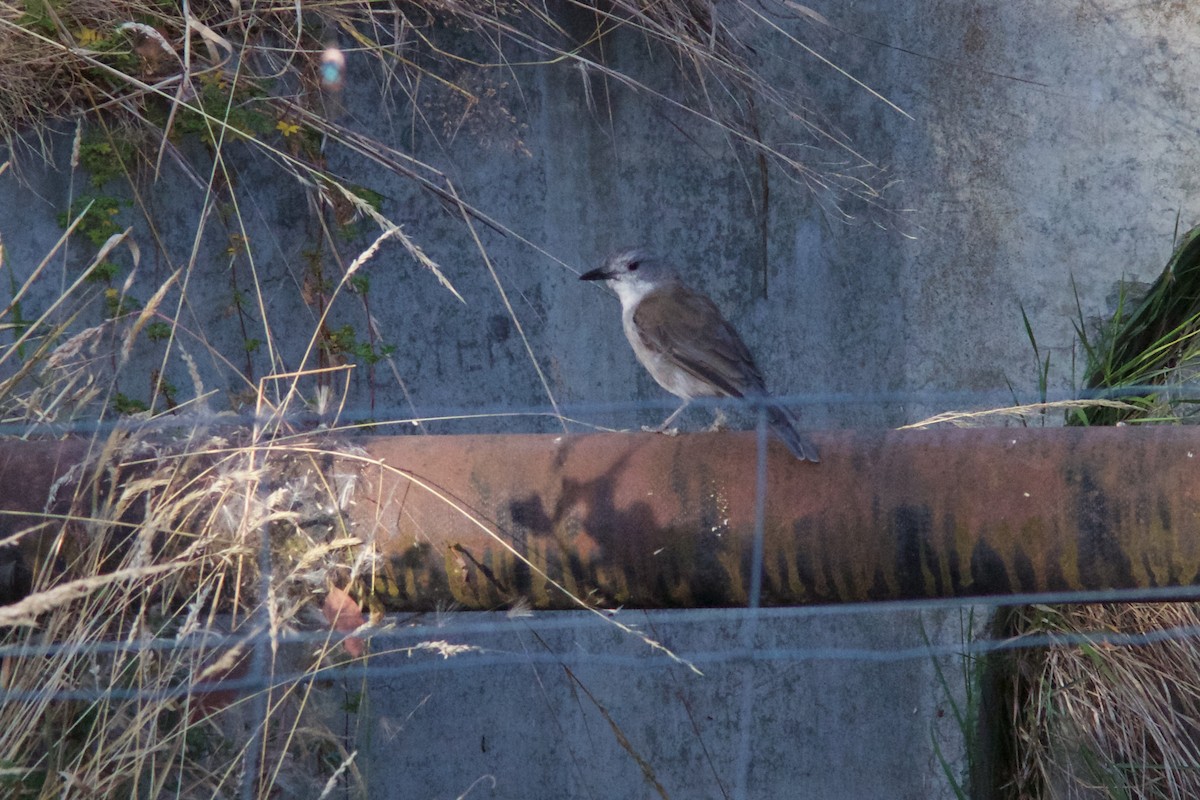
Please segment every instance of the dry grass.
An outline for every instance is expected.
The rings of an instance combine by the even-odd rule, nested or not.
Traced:
[[[330,474],[327,452],[347,450],[322,436],[290,434],[296,375],[271,393],[258,386],[257,425],[207,409],[207,392],[185,349],[173,350],[192,376],[191,399],[165,414],[114,415],[115,386],[152,321],[160,321],[169,280],[137,309],[82,328],[78,323],[109,304],[110,291],[86,279],[89,271],[120,247],[135,250],[124,231],[109,238],[59,300],[34,318],[20,312],[30,287],[51,279],[46,268],[68,235],[29,274],[0,316],[11,340],[0,348],[0,419],[27,436],[46,436],[83,423],[86,457],[57,483],[37,524],[18,529],[4,516],[3,555],[31,571],[30,594],[0,610],[0,797],[138,797],[311,796],[314,785],[344,792],[362,783],[346,739],[323,726],[331,692],[315,692],[313,679],[329,667],[365,657],[365,643],[344,636],[360,625],[375,566],[374,547],[347,529],[342,514],[356,477]],[[304,646],[279,644],[295,631],[312,631],[318,638]]]
[[[181,798],[311,796],[314,786],[345,796],[365,797],[352,730],[334,734],[326,724],[341,704],[338,685],[324,679],[331,667],[370,663],[370,635],[379,629],[375,545],[347,526],[345,511],[355,495],[357,471],[331,464],[369,463],[335,435],[337,410],[325,410],[332,430],[296,432],[298,386],[311,374],[282,374],[259,381],[254,424],[193,402],[157,416],[148,412],[116,418],[107,410],[114,376],[124,365],[122,354],[139,335],[141,314],[129,314],[69,336],[45,318],[29,325],[25,360],[15,354],[16,344],[0,349],[0,363],[10,357],[19,365],[0,400],[8,421],[42,433],[85,418],[105,431],[84,439],[89,454],[57,483],[37,523],[3,538],[0,548],[17,548],[34,571],[31,594],[0,609],[0,796],[18,798],[169,796]],[[408,654],[449,659],[471,648],[460,644],[428,640],[407,647]],[[613,619],[608,622],[667,656],[676,657],[655,640]],[[72,320],[103,297],[85,291],[69,305]],[[444,497],[470,524],[492,528]],[[437,491],[414,474],[404,473],[418,491]],[[302,645],[285,643],[297,631],[312,634]],[[194,376],[193,397],[209,395]]]
[[[880,170],[806,102],[803,78],[793,88],[767,82],[756,72],[754,53],[740,40],[747,30],[764,32],[892,106],[812,47],[778,25],[779,17],[793,17],[821,34],[831,30],[822,16],[796,2],[768,10],[753,2],[732,3],[717,13],[709,0],[678,0],[649,4],[627,0],[597,5],[572,0],[554,8],[526,0],[486,3],[469,0],[431,0],[417,4],[350,2],[191,3],[186,6],[149,0],[0,0],[0,138],[44,148],[42,125],[72,114],[125,130],[124,140],[137,145],[137,158],[156,172],[165,157],[186,161],[177,149],[181,136],[195,133],[218,147],[228,138],[248,142],[295,176],[319,186],[336,178],[324,170],[320,136],[439,193],[455,194],[440,173],[338,122],[339,89],[350,75],[325,76],[327,44],[340,41],[340,56],[360,65],[368,62],[411,102],[413,123],[449,141],[465,129],[483,146],[530,154],[523,136],[529,123],[505,105],[498,87],[508,87],[520,68],[575,66],[597,120],[606,119],[615,91],[640,92],[669,112],[678,110],[720,130],[734,150],[752,154],[747,170],[757,173],[770,164],[834,201],[851,196],[877,205],[880,188],[872,184]],[[633,32],[673,58],[689,91],[680,97],[608,64],[615,37]],[[775,147],[762,131],[776,116],[794,125],[787,147]]]
[[[1015,691],[1012,696],[1013,748],[1019,755],[1010,790],[1014,798],[1184,798],[1200,796],[1200,648],[1195,634],[1200,630],[1200,608],[1192,603],[1071,605],[1022,608],[1012,627],[1024,633],[1175,634],[1140,646],[1098,644],[1055,647],[1016,658]]]
[[[347,779],[356,777],[345,742],[317,725],[307,707],[313,703],[311,681],[272,684],[271,675],[289,670],[312,674],[350,658],[335,631],[317,648],[278,648],[276,641],[291,630],[321,628],[320,597],[357,584],[373,563],[372,550],[340,527],[334,486],[322,491],[322,470],[307,457],[236,441],[236,436],[198,428],[183,436],[121,430],[96,441],[96,451],[58,486],[44,525],[22,543],[36,570],[32,594],[0,613],[7,630],[2,674],[7,697],[0,709],[0,781],[9,797],[109,796],[229,797],[248,779],[255,797],[322,784],[345,762]],[[263,680],[226,689],[222,683],[258,676]],[[260,712],[266,723],[256,732]]]

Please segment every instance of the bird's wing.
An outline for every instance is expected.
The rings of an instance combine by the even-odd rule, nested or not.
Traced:
[[[720,393],[735,397],[766,392],[764,382],[748,349],[738,334],[709,298],[678,283],[667,289],[653,292],[642,299],[633,313],[633,323],[644,346],[660,353],[687,372],[711,385]]]

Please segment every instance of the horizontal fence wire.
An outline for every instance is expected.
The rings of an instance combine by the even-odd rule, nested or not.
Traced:
[[[322,416],[309,410],[257,415],[249,411],[228,412],[188,409],[180,413],[162,413],[151,419],[121,417],[98,420],[47,421],[32,424],[27,421],[0,423],[0,436],[67,435],[81,436],[107,434],[115,430],[187,429],[199,423],[244,428],[287,420],[349,428],[366,426],[380,433],[417,432],[417,426],[435,423],[469,422],[479,424],[519,418],[565,420],[586,431],[590,417],[633,414],[646,411],[671,412],[681,404],[672,397],[608,402],[563,402],[556,406],[539,403],[465,407],[443,406],[414,415],[412,405],[383,404],[367,409],[345,409]],[[947,390],[856,392],[808,392],[770,395],[772,402],[797,410],[818,406],[915,406],[957,411],[986,411],[1025,406],[1051,405],[1082,401],[1116,401],[1153,395],[1171,395],[1175,402],[1200,402],[1200,383],[1188,382],[1169,385],[1139,385],[1097,389],[1042,391],[1032,386],[1020,392],[1007,388],[969,391]],[[755,411],[765,402],[760,397],[725,398],[700,397],[689,402],[695,409]],[[1042,413],[1036,409],[1025,413],[1030,416]]]
[[[65,690],[0,690],[0,703],[58,700],[133,699],[162,700],[215,690],[257,691],[314,681],[345,680],[388,680],[412,674],[503,668],[527,665],[597,666],[656,671],[690,665],[700,668],[742,663],[838,661],[850,663],[883,664],[957,656],[973,658],[1017,650],[1090,646],[1135,647],[1200,638],[1200,626],[1171,626],[1135,633],[1104,631],[1025,634],[1006,638],[967,638],[954,642],[925,642],[909,646],[798,645],[785,647],[758,645],[751,636],[739,635],[727,645],[709,649],[673,650],[673,657],[645,647],[634,653],[521,651],[476,644],[481,637],[562,632],[593,633],[610,628],[610,619],[618,619],[635,633],[670,642],[672,627],[740,624],[747,631],[763,621],[777,623],[940,611],[983,612],[1018,606],[1138,602],[1200,602],[1200,586],[1170,589],[1043,593],[1023,595],[768,608],[732,608],[610,611],[602,617],[587,611],[523,612],[441,612],[389,615],[382,621],[342,635],[323,630],[272,633],[264,628],[247,634],[198,634],[179,639],[147,638],[130,641],[60,642],[0,645],[0,659],[180,651],[211,653],[239,647],[250,653],[258,647],[327,647],[352,636],[369,644],[371,653],[356,659],[347,657],[311,671],[266,671],[246,677],[226,677],[211,686],[182,685],[166,689],[99,687]],[[374,664],[380,656],[404,654],[406,663]],[[457,652],[420,646],[428,642],[447,644]],[[437,617],[435,622],[420,621],[421,617]]]

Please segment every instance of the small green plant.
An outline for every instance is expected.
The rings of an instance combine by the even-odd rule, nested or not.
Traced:
[[[156,369],[152,371],[151,381],[155,388],[155,394],[161,396],[168,408],[175,408],[179,403],[178,398],[179,394],[179,390],[177,386],[164,378],[159,371]]]
[[[57,33],[57,27],[55,23],[56,12],[54,11],[50,0],[26,0],[23,4],[24,11],[17,19],[17,24],[22,27],[51,37]]]
[[[256,137],[265,137],[275,130],[275,123],[271,116],[255,106],[255,102],[266,97],[268,93],[253,81],[245,78],[232,83],[222,72],[206,72],[198,78],[200,90],[194,102],[198,110],[187,108],[181,112],[173,133],[176,137],[194,135],[210,146],[215,146],[224,124],[227,137],[243,140]]]
[[[129,37],[120,30],[112,30],[106,34],[91,26],[82,26],[75,37],[95,53],[97,60],[118,73],[125,75],[137,74],[143,60],[133,50]],[[85,71],[96,83],[118,90],[123,90],[126,81],[108,70],[97,67],[90,67]]]
[[[244,373],[248,378],[254,374],[254,364],[251,356],[261,348],[264,340],[251,334],[253,315],[251,311],[254,305],[252,298],[237,287],[237,271],[235,266],[231,266],[230,273],[234,283],[229,310],[238,322],[242,338],[242,351],[245,357],[244,366]],[[231,237],[231,243],[228,251],[232,259],[243,251],[237,247],[241,240],[240,236]]]
[[[98,190],[102,189],[108,182],[127,178],[129,167],[134,164],[137,156],[136,146],[130,139],[111,137],[94,132],[82,137],[79,149],[79,164],[89,172],[91,185]]]
[[[167,340],[171,337],[172,331],[172,327],[165,322],[159,321],[155,321],[146,325],[145,329],[145,333],[148,339],[153,342],[158,342]]]
[[[110,260],[102,260],[95,265],[88,273],[85,278],[89,281],[100,283],[111,283],[119,274],[121,269],[119,265]]]
[[[352,291],[359,295],[366,296],[370,290],[370,279],[367,274],[360,272],[350,277],[348,283]]]
[[[393,345],[359,341],[354,328],[347,324],[338,329],[329,329],[321,345],[324,352],[336,361],[348,356],[352,357],[367,365],[372,365],[393,354],[396,350]]]
[[[1026,335],[1032,349],[1037,377],[1038,403],[1045,404],[1048,398],[1049,374],[1051,363],[1050,353],[1046,353],[1044,358],[1031,324],[1022,303],[1019,307]],[[1006,378],[1009,391],[1013,398],[1014,406],[1021,406],[1023,403],[1015,386]],[[1044,409],[1038,416],[1039,424],[1044,427],[1046,423],[1046,415]],[[1025,416],[1021,415],[1019,419],[1021,425],[1026,428],[1029,423]]]
[[[121,293],[116,288],[110,287],[104,290],[104,308],[107,319],[114,319],[141,309],[141,303],[134,298]]]
[[[985,684],[986,660],[964,652],[959,657],[959,674],[951,679],[946,672],[940,659],[933,658],[932,663],[945,703],[949,708],[962,741],[965,760],[961,770],[957,770],[944,753],[936,725],[931,722],[930,733],[932,747],[949,785],[957,798],[968,800],[972,795],[971,786],[983,781],[984,777],[979,773],[985,760],[981,749],[985,744],[981,725],[982,703],[982,688]],[[973,609],[959,609],[960,636],[963,642],[968,643],[975,639],[976,623]],[[927,645],[932,644],[922,622],[922,635]]]
[[[116,392],[113,396],[111,403],[112,409],[117,413],[121,415],[131,415],[147,411],[149,410],[149,406],[140,400],[128,396],[120,392]]]
[[[87,209],[75,230],[81,234],[96,248],[102,247],[112,235],[120,232],[123,228],[118,222],[118,216],[123,208],[129,205],[128,201],[108,195],[85,194],[77,198],[66,211],[59,214],[57,218],[59,225],[65,229],[72,223],[77,215]]]

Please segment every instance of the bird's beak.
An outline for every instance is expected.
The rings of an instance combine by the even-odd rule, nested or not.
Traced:
[[[579,277],[580,280],[587,281],[605,280],[611,277],[609,273],[603,268],[597,268],[585,273]]]

